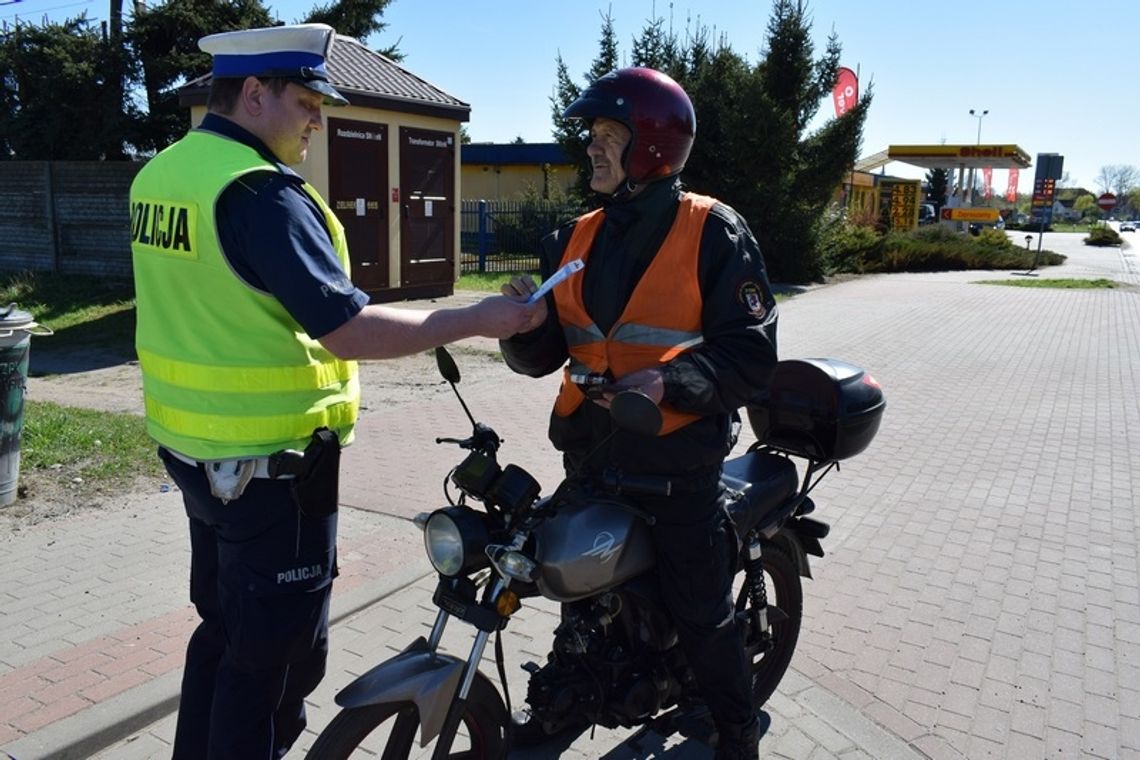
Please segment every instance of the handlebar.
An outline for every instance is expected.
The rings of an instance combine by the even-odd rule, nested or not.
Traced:
[[[503,441],[492,428],[482,423],[476,423],[472,437],[461,439],[446,437],[439,437],[435,439],[437,444],[444,443],[454,444],[463,449],[478,451],[494,457]]]

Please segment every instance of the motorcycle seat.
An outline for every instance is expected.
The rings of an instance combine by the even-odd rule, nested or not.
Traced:
[[[741,456],[724,461],[723,480],[728,488],[741,494],[739,498],[731,499],[728,508],[741,536],[763,521],[768,514],[785,504],[797,491],[799,480],[795,464],[787,457],[763,451],[749,451]]]

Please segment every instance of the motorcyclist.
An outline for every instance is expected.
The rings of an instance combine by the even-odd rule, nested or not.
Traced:
[[[734,412],[767,386],[776,362],[777,311],[760,251],[745,221],[730,207],[712,198],[683,191],[680,178],[695,136],[695,114],[687,93],[667,75],[648,68],[625,68],[600,77],[562,115],[584,121],[590,132],[591,189],[598,193],[601,207],[560,227],[542,240],[541,272],[544,279],[572,260],[581,259],[586,266],[546,296],[547,316],[541,327],[500,342],[504,358],[514,371],[537,378],[563,368],[563,380],[550,421],[549,434],[570,475],[601,479],[607,473],[662,476],[673,484],[670,497],[638,497],[640,506],[654,514],[653,539],[664,596],[678,628],[680,644],[718,730],[716,758],[757,758],[759,730],[752,699],[750,667],[733,616],[731,589],[735,536],[723,506],[722,463],[732,445]],[[661,433],[651,440],[613,427],[607,407],[616,390],[635,387],[659,404],[664,418]],[[536,287],[529,277],[517,277],[502,288],[506,295],[530,294]],[[610,381],[599,394],[580,383],[584,376]]]

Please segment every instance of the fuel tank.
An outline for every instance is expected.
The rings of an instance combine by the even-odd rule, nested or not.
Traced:
[[[543,596],[561,602],[571,602],[613,587],[650,569],[655,561],[648,527],[642,518],[618,504],[603,500],[586,500],[565,505],[537,531],[535,559],[541,565],[537,585]]]

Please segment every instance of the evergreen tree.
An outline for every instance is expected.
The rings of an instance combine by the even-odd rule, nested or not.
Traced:
[[[577,179],[571,193],[574,202],[584,202],[593,195],[589,187],[592,172],[591,165],[586,153],[588,138],[586,127],[579,119],[562,119],[563,112],[581,95],[582,90],[570,77],[567,68],[559,52],[556,58],[556,82],[555,91],[551,98],[551,107],[553,123],[552,136],[561,147],[566,156],[577,162]],[[584,78],[588,84],[619,67],[618,47],[611,14],[607,11],[602,17],[602,34],[599,43],[599,51]]]
[[[188,125],[187,110],[179,104],[177,91],[184,83],[211,72],[211,56],[198,48],[198,40],[207,34],[273,25],[273,20],[260,0],[169,0],[162,4],[149,7],[137,6],[126,35],[142,68],[142,79],[147,105],[147,115],[139,124],[133,141],[144,152],[161,150],[184,134]]]
[[[665,20],[659,17],[646,22],[639,36],[634,39],[632,45],[631,66],[646,67],[665,72],[674,71],[681,57],[675,35],[665,30]]]
[[[821,58],[814,60],[806,3],[801,0],[776,0],[768,26],[764,58],[756,66],[749,63],[722,40],[710,45],[707,30],[699,26],[684,46],[675,45],[674,59],[668,58],[669,43],[659,21],[650,22],[635,43],[634,63],[657,62],[687,90],[697,112],[698,134],[683,177],[691,189],[716,196],[735,207],[747,220],[763,250],[772,278],[790,283],[817,280],[823,273],[817,242],[822,214],[855,161],[871,99],[870,88],[843,117],[829,120],[813,134],[806,134],[806,126],[830,95],[838,74],[840,46],[833,34]],[[579,92],[559,58],[556,103],[569,103]],[[585,142],[574,143],[556,118],[555,138],[570,156],[584,156]],[[578,187],[588,197],[588,164]],[[601,53],[616,58],[616,50],[603,47]],[[606,24],[612,31],[612,21],[607,15]],[[593,82],[595,70],[586,79]]]
[[[121,159],[129,152],[149,153],[162,149],[186,132],[187,110],[178,103],[178,87],[211,71],[210,56],[198,49],[197,40],[208,34],[275,24],[262,0],[170,0],[150,7],[136,1],[133,17],[124,30],[122,20],[122,0],[112,0],[109,35],[101,35],[83,15],[60,24],[18,25],[0,40],[0,158],[41,159]],[[314,8],[306,21],[331,23],[340,33],[363,38],[387,27],[378,19],[391,0],[342,0]],[[145,103],[144,113],[125,92],[140,84]],[[397,60],[402,57],[393,45],[381,52]]]
[[[723,198],[734,205],[750,185],[749,172],[739,170],[745,163],[737,135],[748,130],[738,105],[749,95],[751,69],[747,61],[726,46],[714,51],[703,50],[703,29],[695,39],[699,44],[690,49],[690,66],[693,73],[688,80],[681,82],[693,102],[697,115],[697,136],[683,175],[686,183],[694,191]],[[752,162],[750,158],[746,164],[751,168]]]
[[[337,0],[326,5],[314,7],[302,23],[324,23],[330,25],[340,34],[356,38],[362,42],[372,35],[380,33],[388,27],[387,23],[381,21],[381,16],[392,0]],[[392,60],[400,61],[405,56],[397,49],[398,42],[378,51]]]
[[[928,187],[928,191],[926,196],[926,200],[934,204],[938,211],[946,204],[946,196],[949,183],[949,176],[948,171],[944,168],[939,167],[931,169],[926,173],[925,177]]]
[[[46,23],[41,26],[19,24],[0,40],[0,158],[23,160],[93,160],[122,158],[127,124],[122,88],[113,79],[122,64],[103,37],[84,16],[58,23]]]
[[[835,191],[855,161],[870,100],[870,89],[845,116],[827,121],[815,134],[805,135],[806,126],[829,95],[837,77],[840,48],[836,35],[830,35],[823,57],[814,62],[807,6],[803,0],[776,0],[768,26],[765,56],[755,69],[754,86],[742,109],[745,121],[755,127],[739,135],[753,166],[751,192],[744,194],[738,206],[751,223],[774,279],[791,282],[814,281],[824,274],[817,244],[820,220]]]

